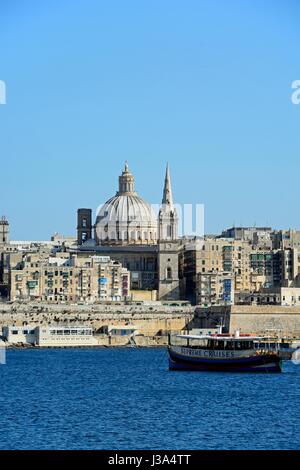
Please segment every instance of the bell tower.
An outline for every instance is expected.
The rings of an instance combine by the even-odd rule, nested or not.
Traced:
[[[178,215],[173,203],[173,198],[171,184],[169,165],[167,165],[164,187],[162,203],[158,218],[159,230],[158,257],[159,292],[159,300],[177,300],[180,298],[179,279],[179,260],[178,231]]]
[[[80,208],[77,212],[77,241],[78,245],[81,245],[88,240],[92,239],[92,210],[87,208]]]
[[[6,218],[5,216],[2,216],[0,220],[0,245],[3,244],[8,244],[9,242],[9,223]]]
[[[172,192],[170,175],[169,164],[167,164],[163,195],[162,204],[161,208],[159,212],[159,240],[164,241],[172,241],[178,239],[178,215],[173,203],[173,197]]]

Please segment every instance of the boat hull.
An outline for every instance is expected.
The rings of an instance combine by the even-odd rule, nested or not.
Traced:
[[[247,357],[224,358],[213,359],[201,357],[188,357],[182,354],[173,351],[169,347],[169,369],[172,370],[188,371],[237,372],[262,372],[266,373],[273,372],[277,373],[282,371],[282,362],[279,356],[272,354],[267,354],[255,355]]]

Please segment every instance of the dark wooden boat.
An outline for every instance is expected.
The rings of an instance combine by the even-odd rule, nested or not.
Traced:
[[[208,336],[190,335],[177,335],[174,337],[170,336],[168,349],[169,353],[169,366],[170,370],[194,371],[247,372],[281,372],[282,368],[282,361],[278,352],[270,349],[259,349],[255,346],[261,338],[250,335],[231,335],[217,334]]]

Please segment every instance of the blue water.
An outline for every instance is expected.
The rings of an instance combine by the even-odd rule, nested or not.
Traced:
[[[81,349],[75,350],[7,350],[7,365],[0,365],[0,408],[1,412],[0,449],[179,449],[300,449],[300,368],[287,361],[282,374],[245,374],[169,372],[167,366],[167,353],[165,349]]]

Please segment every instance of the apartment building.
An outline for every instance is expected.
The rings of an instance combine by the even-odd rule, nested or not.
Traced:
[[[38,255],[26,254],[21,262],[16,265],[11,271],[11,300],[29,300],[53,302],[93,302],[126,300],[130,295],[130,273],[119,263],[105,256],[79,257],[64,252],[57,255],[42,259]]]
[[[208,236],[201,240],[189,241],[183,244],[180,252],[179,273],[182,296],[196,304],[202,297],[206,299],[206,303],[210,304],[214,304],[214,299],[207,301],[206,294],[199,292],[199,283],[201,279],[200,274],[206,275],[212,273],[212,279],[218,274],[220,279],[230,273],[234,292],[240,292],[245,291],[250,292],[275,286],[279,286],[287,279],[293,278],[296,271],[294,268],[291,272],[291,255],[296,260],[296,254],[289,255],[286,250],[274,250],[265,245],[254,245],[251,241],[247,240],[230,238],[220,238],[212,236]],[[286,256],[286,269],[283,268]]]
[[[196,301],[197,305],[204,307],[216,305],[230,305],[234,304],[234,281],[232,273],[220,272],[215,272],[205,273],[201,272],[197,274],[196,287]]]

